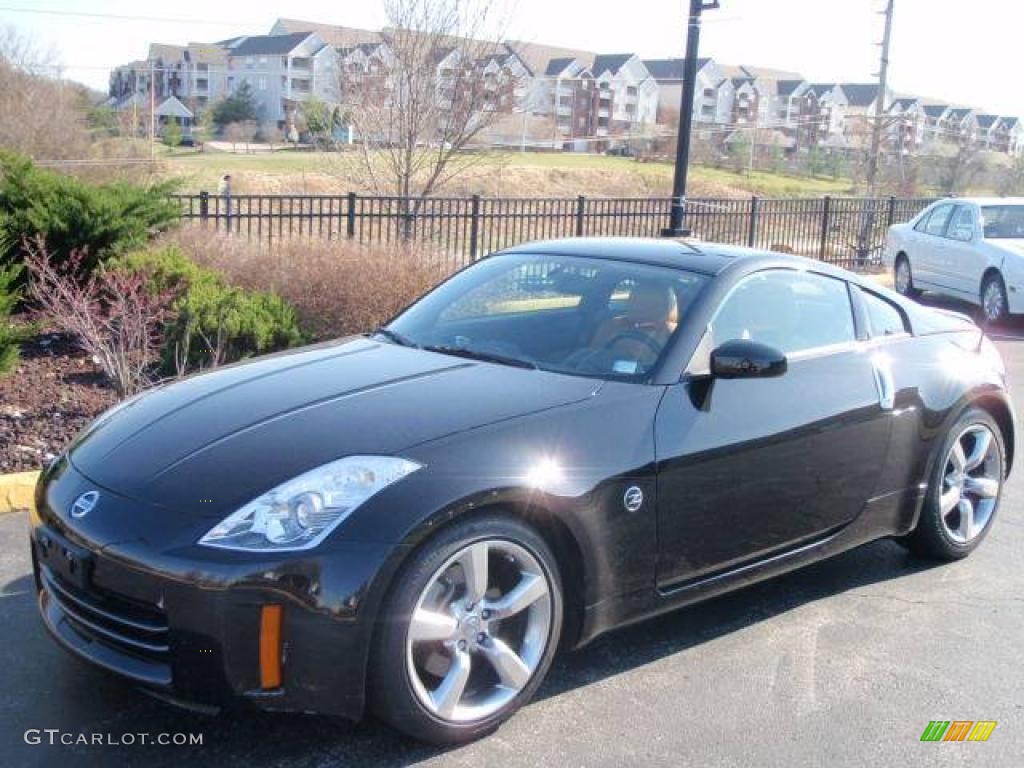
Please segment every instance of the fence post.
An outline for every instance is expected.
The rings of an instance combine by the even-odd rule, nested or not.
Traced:
[[[200,218],[204,227],[207,225],[209,213],[209,193],[206,191],[201,191],[199,197],[199,210]]]
[[[575,232],[577,237],[582,237],[584,234],[584,218],[586,203],[586,196],[580,195],[577,200],[575,219]]]
[[[759,197],[755,195],[751,197],[750,212],[750,217],[747,236],[747,245],[752,248],[755,246],[758,230],[759,202]]]
[[[480,195],[474,194],[472,197],[471,218],[470,235],[470,261],[476,261],[478,257],[480,213]]]
[[[819,259],[826,260],[827,240],[829,231],[830,219],[831,197],[827,195],[823,199],[823,212],[820,236]]]
[[[895,221],[895,212],[896,200],[895,196],[891,196],[888,198],[887,217],[887,226],[890,227],[894,225]]]
[[[346,214],[347,218],[346,229],[346,234],[349,239],[354,239],[356,232],[356,209],[357,195],[353,192],[349,192],[347,198],[347,209]]]

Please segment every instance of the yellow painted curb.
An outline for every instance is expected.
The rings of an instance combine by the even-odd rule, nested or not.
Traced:
[[[0,514],[21,510],[30,510],[33,505],[35,486],[39,476],[39,472],[23,472],[11,474],[0,475]]]

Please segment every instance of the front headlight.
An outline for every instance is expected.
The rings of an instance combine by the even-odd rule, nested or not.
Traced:
[[[245,551],[264,552],[305,550],[314,547],[354,510],[379,491],[421,468],[420,464],[406,459],[381,456],[351,456],[321,466],[274,488],[227,517],[200,539],[200,545]]]

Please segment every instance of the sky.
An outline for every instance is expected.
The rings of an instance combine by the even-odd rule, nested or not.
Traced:
[[[265,34],[278,16],[375,29],[387,23],[382,0],[289,0],[180,0],[158,3],[135,0],[0,0],[0,26],[14,26],[43,49],[52,49],[69,77],[105,91],[110,67],[145,57],[149,42],[178,43],[215,40],[245,34]],[[1015,83],[1019,67],[1024,5],[1016,0],[973,0],[968,4],[947,0],[896,0],[889,80],[895,91],[975,106],[998,113],[1024,116],[1024,90]],[[720,9],[706,12],[700,53],[728,64],[751,64],[799,72],[812,81],[868,82],[877,72],[884,0],[721,0]],[[509,38],[609,53],[635,52],[646,58],[683,56],[687,0],[503,0]],[[114,18],[76,14],[103,14],[133,18]]]

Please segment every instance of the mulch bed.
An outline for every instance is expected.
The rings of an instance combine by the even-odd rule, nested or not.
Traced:
[[[15,372],[0,379],[0,474],[41,469],[58,453],[94,418],[116,402],[115,393],[90,359],[64,335],[44,332],[32,338],[22,346],[21,358]]]

